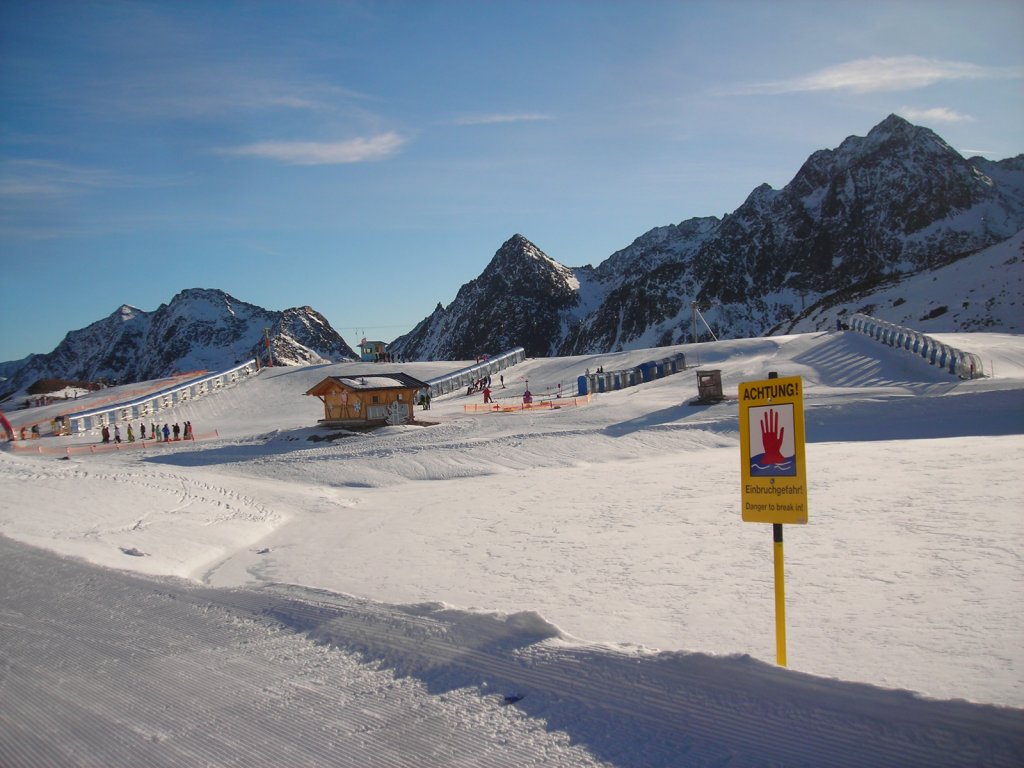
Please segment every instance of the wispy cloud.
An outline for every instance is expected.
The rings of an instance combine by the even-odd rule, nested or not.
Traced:
[[[345,164],[379,161],[394,156],[408,140],[394,132],[387,132],[371,137],[362,137],[334,142],[261,142],[218,150],[221,154],[262,158],[295,165],[322,165]]]
[[[163,119],[167,117],[180,118],[237,117],[239,113],[246,114],[263,112],[284,114],[288,112],[332,113],[347,109],[370,98],[351,90],[331,85],[288,82],[280,79],[263,78],[222,68],[219,73],[183,71],[175,72],[140,73],[135,76],[121,75],[104,88],[99,86],[87,88],[84,95],[92,109],[141,118]]]
[[[137,187],[147,182],[110,170],[39,159],[16,159],[4,162],[0,167],[0,197],[14,197],[33,198],[60,197],[92,190]]]
[[[551,115],[535,113],[498,113],[494,114],[487,114],[469,115],[454,119],[452,123],[456,125],[470,126],[475,125],[488,125],[519,122],[546,121],[554,119]]]
[[[846,90],[858,93],[884,92],[917,89],[947,81],[1022,77],[1020,72],[993,69],[966,62],[937,60],[913,56],[897,57],[874,57],[856,60],[825,68],[797,78],[740,85],[726,90],[731,94],[747,95]]]
[[[913,108],[904,106],[898,111],[900,115],[912,121],[920,121],[946,123],[952,123],[975,122],[975,118],[969,115],[963,115],[951,109],[940,107],[921,109]]]
[[[107,228],[91,227],[72,227],[50,224],[35,226],[30,224],[20,225],[11,225],[6,220],[0,219],[0,237],[14,241],[30,241],[37,242],[86,237],[109,234],[111,230]]]

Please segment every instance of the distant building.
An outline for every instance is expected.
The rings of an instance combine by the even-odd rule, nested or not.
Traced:
[[[414,406],[420,392],[428,388],[427,384],[402,372],[326,378],[305,393],[319,398],[324,403],[324,418],[317,423],[332,426],[368,426],[389,423],[389,419],[396,419],[402,423],[411,423],[414,419]]]
[[[380,341],[367,341],[364,337],[359,345],[361,362],[379,362],[388,361],[387,343]]]

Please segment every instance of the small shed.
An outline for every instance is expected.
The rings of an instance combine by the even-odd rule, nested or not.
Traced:
[[[722,401],[724,397],[721,378],[721,371],[718,369],[700,370],[696,372],[698,384],[698,402],[705,403],[714,403]]]
[[[333,376],[324,379],[304,394],[320,398],[324,405],[324,418],[317,423],[333,426],[372,426],[390,423],[411,423],[414,419],[414,406],[419,393],[428,388],[427,384],[404,373],[376,373],[372,375]]]
[[[387,345],[384,341],[369,341],[364,338],[361,341],[359,346],[360,350],[360,359],[364,362],[380,362],[388,360]]]

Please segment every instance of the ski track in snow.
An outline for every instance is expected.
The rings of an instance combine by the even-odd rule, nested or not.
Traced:
[[[32,768],[63,764],[157,766],[227,765],[410,766],[610,766],[811,765],[872,766],[1018,765],[1024,748],[1019,711],[961,702],[928,701],[905,693],[799,675],[744,657],[718,658],[697,654],[632,652],[569,642],[537,614],[497,615],[468,614],[435,605],[393,606],[290,586],[272,586],[259,590],[217,590],[98,569],[0,538],[0,570],[5,586],[0,611],[5,650],[0,694],[17,708],[0,715],[0,764]]]
[[[151,581],[66,560],[0,538],[0,570],[5,587],[0,602],[0,629],[4,650],[0,688],[0,765],[22,768],[49,768],[55,765],[102,766],[428,766],[477,765],[604,766],[561,733],[505,704],[503,698],[460,688],[432,694],[423,682],[367,661],[357,654],[316,643],[256,611],[242,610],[216,594],[205,594],[185,584]]]

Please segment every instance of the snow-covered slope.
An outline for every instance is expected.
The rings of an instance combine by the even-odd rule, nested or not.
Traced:
[[[967,258],[936,268],[872,283],[870,287],[858,286],[835,294],[803,312],[796,319],[775,330],[787,333],[826,329],[834,326],[836,321],[858,312],[873,316],[926,333],[942,333],[950,330],[969,331],[995,330],[1011,333],[1024,333],[1024,230],[1016,235]]]
[[[737,478],[735,405],[687,408],[697,391],[692,372],[595,398],[592,404],[545,413],[472,416],[462,413],[465,396],[437,398],[430,412],[416,412],[438,426],[399,428],[311,443],[323,405],[302,393],[326,376],[390,370],[387,366],[355,363],[267,371],[219,395],[180,406],[167,420],[190,420],[200,435],[217,428],[221,438],[174,451],[131,450],[121,458],[137,472],[186,466],[195,483],[246,487],[223,522],[249,531],[233,554],[208,541],[210,531],[185,525],[188,518],[152,512],[137,531],[112,532],[106,546],[68,534],[51,543],[111,564],[127,565],[117,546],[135,546],[148,553],[145,568],[229,584],[250,581],[249,568],[274,562],[275,578],[398,602],[439,599],[458,605],[503,610],[534,609],[573,635],[592,639],[770,656],[771,632],[752,638],[743,621],[659,616],[672,602],[702,618],[715,602],[702,591],[684,595],[658,578],[676,548],[699,559],[670,566],[683,572],[725,568],[733,550],[712,547],[714,536],[738,536],[753,548],[741,560],[760,552],[748,526],[733,526]],[[726,390],[773,370],[807,380],[809,460],[822,470],[811,504],[822,515],[796,536],[818,544],[871,535],[860,524],[887,526],[891,508],[914,509],[914,515],[976,508],[979,491],[996,512],[1018,495],[1018,475],[1007,467],[1019,450],[1011,435],[1024,433],[1021,393],[1024,363],[1019,336],[966,334],[957,344],[978,354],[998,376],[963,383],[917,358],[854,333],[839,332],[704,344],[682,348],[690,364],[721,369]],[[914,655],[880,669],[861,657],[845,618],[830,613],[824,635],[805,636],[815,672],[859,679],[859,663],[906,687],[939,693],[939,679]],[[527,383],[536,396],[572,389],[585,368],[615,370],[663,356],[664,350],[638,350],[607,355],[529,360],[505,372],[506,389],[495,386],[495,398],[515,402]],[[910,650],[925,618],[914,609],[887,643]],[[750,613],[761,598],[745,594],[738,572],[726,567],[730,581],[721,586]],[[271,540],[305,555],[254,556],[249,547],[273,530]],[[400,369],[422,380],[462,365],[454,363],[409,363]],[[953,637],[926,620],[959,653],[971,654],[973,632]],[[827,588],[847,592],[858,578],[845,570]],[[62,530],[43,515],[18,523],[48,530]],[[949,670],[959,682],[941,685],[942,696],[973,685]],[[69,508],[68,531],[93,523]],[[933,588],[915,580],[901,581],[896,593]],[[448,549],[459,553],[457,570],[443,567]],[[43,408],[11,413],[12,419],[38,418]],[[856,490],[858,473],[872,476],[871,487]],[[825,651],[830,643],[850,644],[842,655]],[[933,454],[955,452],[955,467]],[[979,603],[978,629],[990,626]],[[985,685],[1005,686],[998,672]],[[642,619],[627,604],[649,609]],[[337,546],[347,553],[330,566]],[[821,554],[805,553],[808,568]],[[129,493],[124,513],[135,514]]]
[[[775,668],[771,529],[740,521],[737,405],[687,406],[697,392],[693,370],[558,409],[520,413],[465,413],[481,396],[447,395],[416,415],[434,426],[389,427],[358,435],[315,428],[323,405],[302,393],[325,376],[395,371],[385,364],[351,363],[266,370],[236,386],[163,415],[220,436],[186,444],[137,446],[61,459],[60,446],[89,444],[90,437],[28,440],[29,451],[0,451],[0,535],[115,569],[188,578],[196,586],[125,578],[3,547],[0,642],[16,704],[0,720],[0,757],[10,733],[36,755],[144,756],[154,766],[230,752],[254,765],[272,765],[286,753],[329,766],[359,759],[426,765],[535,762],[540,765],[1012,765],[1024,749],[1024,583],[1018,554],[1024,546],[1018,511],[1024,455],[1024,343],[1019,335],[978,333],[941,337],[985,359],[988,378],[961,382],[923,360],[855,333],[834,331],[587,356],[530,359],[506,371],[497,401],[519,402],[527,385],[538,397],[571,387],[585,368],[615,370],[683,350],[691,366],[720,369],[727,394],[771,371],[804,377],[810,522],[785,529],[789,669]],[[423,380],[464,365],[455,361],[405,364],[400,369]],[[9,413],[15,425],[50,416],[65,403]],[[138,742],[103,737],[124,731],[142,735]]]

